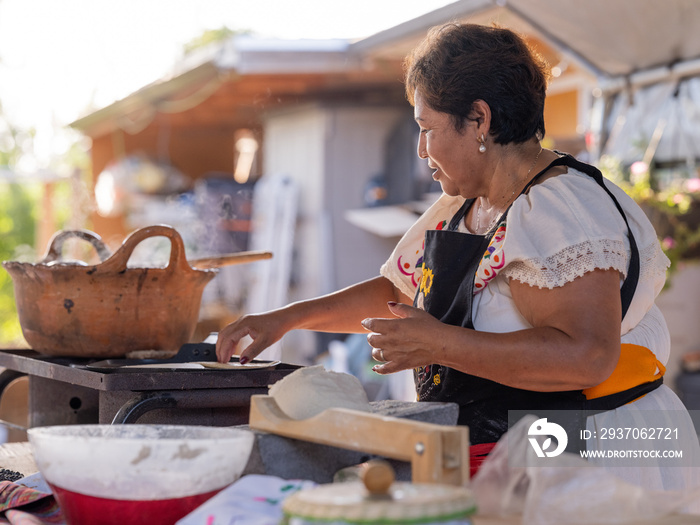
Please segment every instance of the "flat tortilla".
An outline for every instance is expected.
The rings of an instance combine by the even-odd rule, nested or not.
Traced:
[[[237,362],[222,363],[216,362],[199,362],[198,364],[202,365],[206,368],[217,369],[246,369],[265,368],[274,366],[280,363],[280,361],[273,361],[257,362],[253,361],[248,363],[244,364]]]
[[[152,363],[144,364],[126,365],[121,368],[147,368],[170,369],[202,369],[206,368],[200,363],[190,362],[188,363]]]
[[[175,363],[153,363],[129,365],[122,366],[124,368],[145,368],[168,369],[208,369],[231,370],[266,368],[274,366],[280,363],[279,361],[274,361],[256,362],[254,361],[249,363],[243,364],[236,362],[223,363],[213,362],[197,362]]]

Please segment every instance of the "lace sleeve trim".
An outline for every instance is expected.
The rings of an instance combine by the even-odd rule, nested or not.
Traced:
[[[534,286],[551,289],[562,286],[595,269],[615,269],[626,275],[627,268],[627,257],[624,242],[604,239],[595,241],[588,241],[570,246],[547,258],[538,258],[515,261],[507,265],[503,272],[504,276]]]
[[[659,242],[653,242],[648,245],[640,249],[641,279],[650,280],[660,278],[665,279],[667,270],[670,266],[671,262],[662,250]]]
[[[534,286],[551,289],[562,286],[595,269],[615,269],[626,277],[628,256],[625,245],[622,241],[604,239],[595,241],[588,241],[568,247],[554,255],[546,258],[538,258],[515,261],[507,265],[503,271],[503,276]],[[641,279],[653,279],[664,276],[670,262],[661,249],[657,241],[640,249]]]

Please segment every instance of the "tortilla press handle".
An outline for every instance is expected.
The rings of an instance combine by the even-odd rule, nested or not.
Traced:
[[[368,491],[372,497],[384,497],[389,495],[389,490],[395,479],[394,469],[387,461],[379,459],[373,459],[363,464],[360,473],[360,478]]]

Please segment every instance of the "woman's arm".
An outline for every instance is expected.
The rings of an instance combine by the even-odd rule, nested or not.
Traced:
[[[342,333],[354,333],[364,331],[360,322],[367,317],[385,317],[390,314],[387,308],[387,302],[392,301],[410,303],[410,299],[399,291],[389,280],[383,277],[377,277],[318,298],[297,302],[266,313],[245,316],[230,324],[219,332],[217,344],[217,357],[220,362],[228,362],[235,351],[240,340],[247,335],[254,340],[241,354],[241,362],[246,362],[280,339],[287,332],[294,329],[306,329],[318,331]]]
[[[390,306],[390,311],[400,319],[367,319],[362,324],[372,333],[368,338],[378,358],[380,348],[388,363],[374,367],[381,374],[433,363],[442,364],[473,375],[493,380],[513,387],[541,391],[577,390],[598,385],[610,375],[619,359],[621,312],[618,272],[613,270],[595,270],[559,288],[542,289],[511,280],[510,285],[513,299],[517,307],[533,328],[507,333],[488,333],[443,324],[423,311],[403,305]]]

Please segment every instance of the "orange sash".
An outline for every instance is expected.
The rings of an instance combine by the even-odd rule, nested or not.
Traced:
[[[639,385],[657,380],[665,374],[665,367],[648,348],[639,345],[629,344],[621,344],[621,351],[619,360],[612,374],[602,383],[594,387],[582,390],[587,399],[594,399],[624,391]]]

